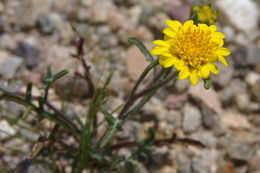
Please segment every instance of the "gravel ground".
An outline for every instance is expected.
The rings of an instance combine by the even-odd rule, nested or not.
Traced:
[[[75,52],[73,45],[75,36],[70,23],[74,25],[85,39],[86,59],[92,64],[91,72],[96,81],[103,80],[104,72],[114,69],[114,75],[110,86],[112,91],[111,101],[107,108],[112,109],[123,103],[134,82],[147,64],[143,56],[136,47],[127,42],[128,37],[136,37],[144,42],[149,49],[152,47],[151,42],[155,39],[162,38],[162,30],[165,26],[164,21],[168,19],[187,20],[193,0],[57,0],[0,0],[0,85],[16,91],[20,90],[24,91],[27,82],[32,81],[34,85],[40,85],[42,80],[46,73],[46,67],[51,63],[54,73],[64,68],[70,71],[68,75],[56,83],[50,91],[50,101],[59,107],[62,99],[70,100],[70,113],[84,114],[85,108],[88,103],[85,98],[88,92],[86,82],[79,78],[75,85],[75,72],[81,72],[78,62],[70,56]],[[150,100],[137,117],[142,117],[128,121],[124,130],[119,134],[130,139],[134,136],[131,132],[135,127],[138,136],[143,137],[149,126],[156,126],[158,138],[166,138],[175,133],[180,137],[188,137],[199,141],[206,146],[202,148],[177,144],[157,148],[148,164],[140,165],[141,172],[168,173],[260,173],[260,52],[260,0],[214,0],[213,5],[219,10],[220,18],[217,24],[220,30],[226,34],[226,46],[233,52],[227,59],[230,64],[228,68],[219,64],[220,74],[216,76],[212,76],[213,86],[210,90],[205,90],[202,83],[194,87],[186,80],[170,84],[165,88],[159,91],[155,97]],[[27,155],[31,150],[32,142],[37,140],[39,136],[39,129],[45,127],[47,134],[53,125],[47,121],[36,127],[31,123],[22,119],[19,127],[13,125],[6,117],[15,119],[19,117],[24,108],[16,104],[4,101],[0,101],[0,168],[10,167],[15,168]],[[45,172],[44,168],[30,166],[29,173]],[[33,93],[38,96],[42,91],[34,87]],[[28,119],[33,121],[34,117],[29,115]],[[70,95],[73,87],[74,95]]]

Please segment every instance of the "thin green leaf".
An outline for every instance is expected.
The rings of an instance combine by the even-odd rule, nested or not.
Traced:
[[[30,83],[32,82],[28,83],[26,91],[26,100],[27,102],[31,102],[32,94],[31,95],[32,89],[32,83]]]
[[[140,40],[139,40],[136,38],[132,37],[128,39],[129,42],[135,44],[145,56],[147,60],[147,61],[154,62],[154,58],[153,57],[147,49]]]

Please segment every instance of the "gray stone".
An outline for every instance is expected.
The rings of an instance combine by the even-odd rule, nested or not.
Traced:
[[[212,148],[216,147],[217,143],[217,139],[211,132],[205,131],[200,131],[196,132],[191,135],[191,139],[193,139],[199,141],[206,146],[210,148]]]
[[[195,107],[188,104],[187,103],[184,107],[183,112],[183,119],[182,126],[184,131],[187,132],[193,132],[199,128],[202,122],[201,123],[202,119],[201,114],[198,108]]]
[[[211,173],[215,172],[212,170],[216,170],[217,166],[218,161],[219,163],[220,154],[215,150],[202,150],[199,155],[196,157],[192,159],[192,173]]]
[[[4,58],[0,60],[0,76],[1,76],[5,79],[9,79],[13,78],[16,74],[17,70],[20,68],[23,63],[23,59],[21,57],[15,56],[11,56],[7,57],[4,57]]]
[[[50,16],[51,15],[46,14],[42,14],[40,15],[39,15],[37,20],[38,26],[40,30],[43,34],[52,34],[54,32],[55,28],[55,26]]]
[[[8,121],[4,120],[1,120],[0,123],[0,139],[3,139],[13,135],[16,133],[16,130],[10,125]]]
[[[260,161],[260,156],[259,154],[255,156],[249,160],[248,167],[248,173],[259,173],[260,171],[260,163],[259,165]]]
[[[12,51],[16,48],[16,44],[15,41],[12,36],[11,36],[7,34],[4,34],[0,36],[0,49],[4,49]]]
[[[258,80],[254,86],[253,85],[252,92],[253,96],[255,100],[259,103],[260,103],[260,80]]]
[[[35,26],[37,22],[37,19],[39,15],[48,13],[49,10],[51,6],[52,5],[50,0],[23,0],[25,1],[20,1],[18,5],[15,7],[18,9],[14,9],[16,14],[16,23],[20,28],[25,29],[30,28]]]
[[[235,95],[238,93],[245,92],[247,92],[247,87],[246,83],[238,79],[235,79],[231,81],[228,87],[226,87],[218,93],[219,97],[223,104],[228,105],[232,103],[233,103],[234,99],[235,99]]]
[[[219,117],[217,115],[212,109],[205,105],[202,105],[201,108],[201,110],[203,118],[203,124],[205,128],[211,129],[217,126],[219,122]]]
[[[191,164],[186,164],[184,165],[180,167],[179,166],[178,173],[192,173]]]
[[[256,140],[255,138],[251,139],[253,137],[255,137],[251,135],[247,135],[247,138],[251,138],[250,139],[246,139],[245,136],[246,134],[240,134],[236,136],[232,136],[232,141],[230,141],[227,145],[227,154],[228,154],[230,158],[240,160],[244,160],[244,161],[248,160],[254,156],[257,151]],[[241,139],[236,139],[236,138],[240,138]]]
[[[18,43],[18,46],[16,50],[16,55],[17,55],[24,58],[26,65],[26,67],[31,68],[36,67],[34,66],[38,65],[40,57],[40,52],[38,48],[33,45],[26,42],[21,41],[21,42]]]
[[[259,56],[260,52],[260,48],[252,44],[244,46],[242,46],[238,47],[236,51],[235,51],[233,55],[234,63],[235,67],[237,68],[246,66],[251,65],[255,65],[260,63],[260,59]]]
[[[225,20],[233,25],[238,29],[242,31],[249,32],[256,30],[259,16],[258,15],[259,12],[257,6],[253,0],[219,0],[214,2],[220,11],[220,14],[225,16]]]
[[[229,85],[230,82],[233,76],[234,71],[233,68],[233,63],[231,57],[228,57],[227,59],[229,66],[230,67],[227,67],[219,63],[217,65],[219,69],[219,71],[220,71],[218,75],[211,75],[212,82],[216,84],[222,88],[223,88]]]

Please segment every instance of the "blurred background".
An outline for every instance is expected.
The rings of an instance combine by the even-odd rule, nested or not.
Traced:
[[[55,83],[50,91],[50,101],[59,108],[63,99],[69,103],[68,111],[72,114],[84,115],[87,104],[86,96],[88,92],[86,82],[80,78],[75,77],[75,73],[82,71],[80,65],[75,59],[71,58],[71,54],[76,52],[74,45],[77,34],[72,31],[71,23],[85,40],[85,46],[86,59],[91,65],[91,73],[96,83],[101,83],[110,70],[115,70],[110,86],[112,91],[107,108],[111,110],[122,104],[137,78],[148,63],[136,47],[128,43],[127,38],[135,37],[143,41],[147,47],[151,50],[153,39],[163,39],[162,31],[166,26],[164,21],[168,19],[178,20],[184,22],[188,19],[191,6],[199,2],[194,0],[0,0],[0,85],[14,91],[25,91],[26,85],[30,80],[36,86],[41,85],[42,80],[46,73],[47,66],[51,63],[54,73],[66,68],[70,71],[68,75]],[[155,125],[158,138],[168,138],[174,133],[179,137],[188,137],[199,141],[204,144],[205,148],[174,144],[157,148],[152,157],[140,165],[140,172],[147,173],[260,173],[260,167],[260,29],[260,0],[211,0],[213,7],[219,10],[219,20],[217,24],[220,31],[226,34],[225,43],[232,53],[227,59],[229,63],[228,68],[218,63],[221,73],[212,77],[213,84],[211,90],[205,90],[202,82],[193,88],[188,80],[177,81],[160,90],[134,119],[128,121],[119,136],[123,138],[132,139],[136,136],[143,138],[148,128]],[[36,119],[32,116],[26,119],[20,118],[25,109],[17,104],[1,101],[0,106],[0,168],[16,168],[30,152],[32,145],[42,134],[46,134],[54,125],[47,121],[38,124]],[[48,172],[42,165],[30,165],[29,173]],[[39,95],[42,91],[35,87],[33,91],[34,95]],[[64,161],[59,164],[65,168],[70,166]]]

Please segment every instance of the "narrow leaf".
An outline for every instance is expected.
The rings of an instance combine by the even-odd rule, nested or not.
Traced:
[[[32,83],[31,82],[27,84],[26,95],[26,100],[27,102],[31,102],[32,95],[31,91],[32,93]]]
[[[153,57],[147,49],[140,40],[139,40],[136,38],[132,37],[128,39],[129,42],[135,44],[145,56],[147,60],[147,61],[154,62],[154,58]]]

